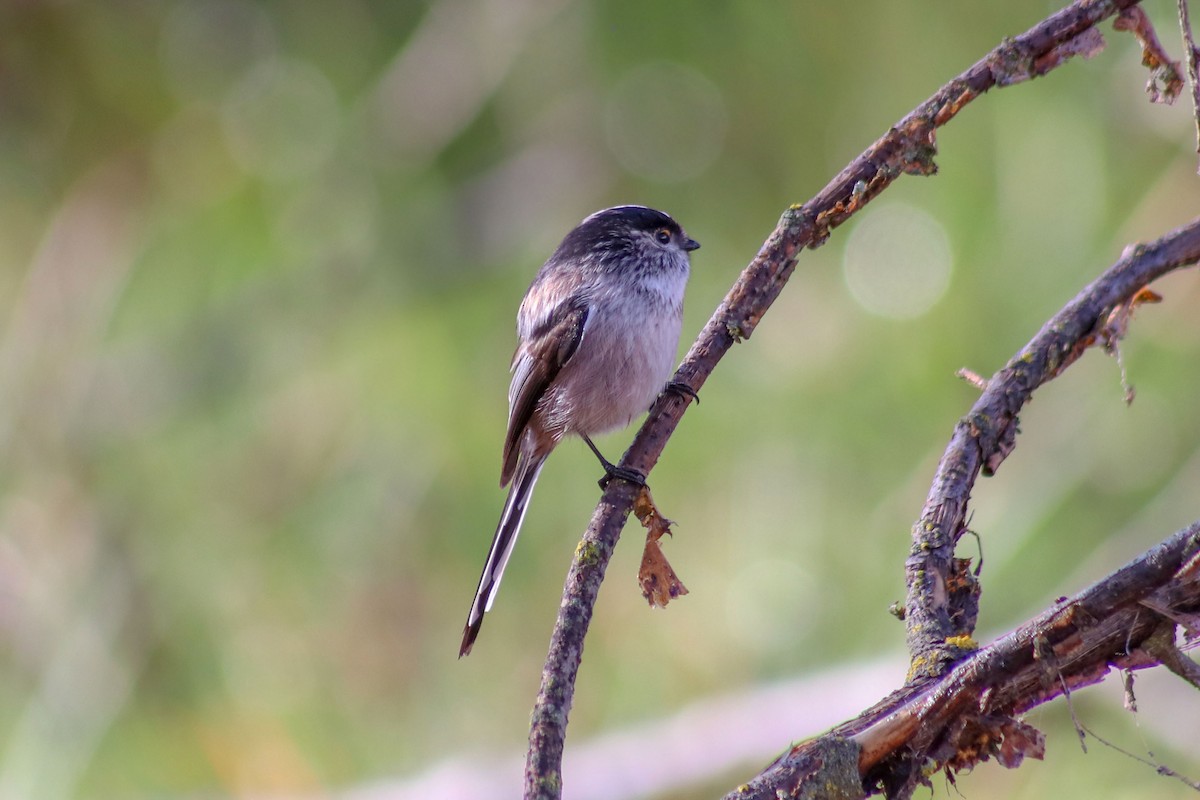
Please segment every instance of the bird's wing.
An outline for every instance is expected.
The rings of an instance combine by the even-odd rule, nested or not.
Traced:
[[[585,296],[575,295],[556,305],[532,327],[517,349],[513,362],[513,377],[509,392],[510,412],[503,454],[501,486],[507,485],[515,469],[521,438],[539,402],[555,378],[577,350],[583,338],[588,319],[590,305]]]

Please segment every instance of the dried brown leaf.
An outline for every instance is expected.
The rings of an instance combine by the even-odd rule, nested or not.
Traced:
[[[634,501],[633,512],[648,532],[641,564],[638,573],[638,581],[643,595],[651,606],[666,607],[671,600],[688,593],[687,589],[678,577],[663,553],[659,541],[663,536],[671,533],[670,527],[673,523],[658,512],[648,488],[643,487]]]
[[[1013,769],[1019,767],[1026,757],[1043,761],[1045,753],[1045,735],[1038,729],[1014,719],[1001,727],[1003,738],[996,756],[999,763],[1006,768]]]

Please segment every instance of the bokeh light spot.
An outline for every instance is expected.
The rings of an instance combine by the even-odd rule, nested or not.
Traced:
[[[907,205],[893,204],[873,209],[851,233],[844,252],[844,276],[852,296],[867,312],[893,319],[912,319],[923,315],[941,298],[948,286],[951,272],[951,252],[947,235],[941,225],[925,212]]]

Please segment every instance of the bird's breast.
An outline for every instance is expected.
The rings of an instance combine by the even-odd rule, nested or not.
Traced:
[[[655,293],[630,301],[628,294],[619,300],[601,297],[589,314],[587,326],[577,351],[559,374],[554,391],[548,394],[546,412],[560,424],[563,433],[596,434],[627,426],[633,418],[648,410],[670,376],[675,360],[681,326],[681,306]]]

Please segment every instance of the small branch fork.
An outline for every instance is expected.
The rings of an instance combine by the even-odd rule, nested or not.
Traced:
[[[1041,76],[1077,55],[1092,56],[1104,43],[1094,27],[1101,21],[1136,5],[1136,0],[1079,0],[1017,37],[1010,38],[911,112],[851,163],[809,202],[789,208],[699,335],[673,379],[696,392],[732,345],[750,336],[791,275],[802,249],[819,247],[835,229],[903,174],[928,175],[935,173],[936,130],[954,118],[966,105],[993,87],[1003,87]],[[567,723],[585,638],[604,573],[640,488],[623,481],[610,481],[597,506],[568,573],[532,718],[525,778],[525,799],[556,800],[562,796],[561,763]],[[691,399],[683,392],[669,392],[660,397],[620,464],[648,476],[680,421]],[[930,569],[938,571],[924,579],[947,587],[954,563],[947,556],[960,529],[952,524],[959,500],[965,509],[965,494],[948,504],[946,516],[936,515]],[[939,621],[944,610],[932,604],[921,605],[929,591],[909,593],[917,613]],[[999,444],[1010,427],[990,425],[980,430]],[[942,486],[966,485],[939,471]],[[1065,366],[1066,353],[1056,353],[1058,370]],[[922,649],[936,654],[938,647],[927,645]]]

